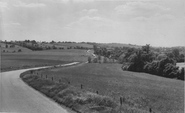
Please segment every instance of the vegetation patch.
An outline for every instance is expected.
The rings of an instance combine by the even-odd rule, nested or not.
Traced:
[[[122,67],[123,70],[125,70],[137,72],[143,72],[152,74],[168,78],[173,78],[177,79],[184,80],[184,68],[179,69],[179,67],[175,64],[177,63],[184,62],[184,56],[183,47],[167,48],[158,48],[150,47],[150,45],[143,46],[139,48],[122,47],[118,48],[119,47],[114,48],[97,46],[98,45],[94,45],[94,53],[99,56],[104,56],[104,60],[105,64],[107,62],[107,58],[112,59],[116,59],[119,63],[123,64]],[[96,58],[95,61],[97,62]]]
[[[64,83],[68,84],[70,81],[70,85],[80,90],[85,90],[91,92],[97,93],[102,96],[109,97],[119,105],[120,105],[120,97],[123,97],[123,104],[121,108],[124,112],[128,113],[129,110],[138,113],[136,112],[143,111],[141,112],[147,111],[151,108],[153,112],[158,113],[175,113],[173,112],[183,113],[184,109],[184,81],[172,79],[156,76],[150,74],[139,72],[141,73],[135,72],[123,71],[121,68],[121,64],[107,63],[90,63],[86,64],[74,66],[71,66],[63,68],[55,68],[47,70],[40,71],[38,75],[47,75],[51,80],[52,76],[56,82],[60,80]],[[91,109],[101,109],[95,106]],[[80,88],[82,84],[82,89]]]
[[[121,111],[129,111],[126,113],[141,113],[148,112],[141,110],[135,109],[135,111],[133,112],[133,110],[127,106],[122,106],[120,109],[120,104],[113,100],[111,97],[100,95],[96,93],[91,92],[82,89],[80,90],[72,85],[61,82],[54,81],[51,79],[42,77],[38,75],[33,71],[28,71],[23,73],[19,76],[23,79],[22,80],[35,89],[39,91],[48,97],[52,99],[58,103],[62,105],[64,105],[79,113],[118,113]]]

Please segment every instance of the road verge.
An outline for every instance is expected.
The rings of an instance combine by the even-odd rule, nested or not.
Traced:
[[[25,83],[32,87],[61,105],[63,105],[70,108],[75,111],[79,113],[92,113],[96,112],[101,113],[117,113],[118,109],[118,104],[109,97],[100,95],[96,93],[89,92],[82,89],[80,90],[74,87],[69,84],[55,81],[53,79],[49,79],[45,76],[38,76],[35,70],[30,70],[21,74],[20,77]],[[69,65],[64,65],[67,66],[71,66]],[[76,64],[75,62],[73,65]],[[60,66],[62,65],[57,65]],[[55,68],[57,67],[56,65]]]

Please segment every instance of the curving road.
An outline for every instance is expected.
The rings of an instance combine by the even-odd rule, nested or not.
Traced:
[[[24,69],[20,70],[12,71],[0,73],[0,113],[4,112],[18,113],[72,113],[72,111],[68,110],[65,109],[60,106],[59,105],[48,98],[44,96],[40,93],[30,87],[23,82],[20,77],[19,77],[21,73],[31,69]],[[67,66],[77,64],[77,62],[75,62],[73,63],[61,65],[59,66]],[[40,69],[38,68],[30,68],[33,69]]]

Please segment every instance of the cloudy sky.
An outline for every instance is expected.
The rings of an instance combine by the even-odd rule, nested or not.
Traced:
[[[49,41],[53,40],[58,41],[75,41],[102,42],[109,43],[107,42],[126,43],[137,44],[139,45],[150,44],[153,46],[185,46],[185,0],[117,0],[119,1],[113,0],[0,0],[0,40],[23,40],[27,39],[41,41]]]

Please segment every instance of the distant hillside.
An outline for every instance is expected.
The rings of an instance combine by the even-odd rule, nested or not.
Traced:
[[[113,48],[118,47],[123,47],[136,48],[140,48],[142,46],[137,45],[129,44],[115,43],[100,43],[97,45],[101,46]]]
[[[86,43],[65,43],[61,42],[59,43],[41,43],[42,46],[50,46],[50,47],[54,46],[58,48],[62,48],[67,49],[67,48],[76,49],[86,49],[84,48],[88,49],[92,49],[93,47],[94,46]]]
[[[26,52],[33,51],[27,48],[16,45],[12,44],[6,44],[1,42],[0,44],[1,52],[6,53],[4,52],[8,53],[6,52],[10,53],[9,52],[11,53],[18,52]]]
[[[27,48],[34,51],[46,50],[55,49],[87,49],[85,50],[89,49],[93,49],[93,45],[92,44],[84,43],[68,42],[53,42],[55,41],[49,42],[38,42],[34,40],[26,40],[24,41],[18,41],[12,42],[8,42],[8,44],[12,44],[21,46],[22,47]]]

